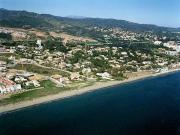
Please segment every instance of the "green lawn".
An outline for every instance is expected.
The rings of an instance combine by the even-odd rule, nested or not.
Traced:
[[[9,104],[14,103],[20,102],[22,101],[31,100],[36,98],[45,96],[50,95],[54,95],[64,91],[73,90],[81,88],[90,86],[94,84],[94,82],[76,82],[68,86],[64,87],[56,87],[56,85],[52,82],[48,80],[40,82],[42,87],[43,87],[42,89],[38,89],[30,91],[28,91],[21,93],[11,95],[9,98],[7,98],[0,100],[0,106]]]
[[[25,92],[11,95],[9,98],[7,98],[0,100],[0,106],[12,103],[14,103],[27,100],[32,100],[32,99],[44,96],[56,94],[66,90],[70,90],[70,88],[66,87],[60,88],[55,86],[55,84],[50,81],[43,81],[42,83],[41,81],[41,86],[45,88],[29,91]]]

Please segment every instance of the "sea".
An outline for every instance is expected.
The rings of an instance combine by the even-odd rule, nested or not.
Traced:
[[[0,135],[180,135],[180,72],[173,73],[155,77],[149,78],[115,86],[110,87],[76,96],[43,104],[30,107],[2,114],[0,114]]]

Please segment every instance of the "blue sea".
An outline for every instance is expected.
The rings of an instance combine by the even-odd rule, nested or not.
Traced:
[[[180,72],[174,73],[157,77],[154,77],[125,84],[107,88],[93,92],[61,100],[26,108],[8,113],[0,115],[0,135],[180,135]]]

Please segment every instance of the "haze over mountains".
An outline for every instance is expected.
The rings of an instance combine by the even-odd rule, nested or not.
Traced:
[[[51,14],[40,14],[32,12],[22,11],[17,11],[4,9],[0,9],[0,26],[10,27],[14,27],[37,28],[47,30],[57,30],[69,33],[75,35],[88,36],[88,34],[92,32],[92,30],[88,28],[96,27],[109,28],[117,28],[129,31],[144,32],[149,31],[153,32],[166,31],[176,31],[176,32],[180,30],[179,28],[174,28],[155,26],[157,25],[141,24],[135,23],[123,20],[110,19],[96,18],[91,18],[75,16],[62,17],[50,15]]]

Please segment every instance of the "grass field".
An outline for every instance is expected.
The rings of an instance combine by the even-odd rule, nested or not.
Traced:
[[[66,87],[64,87],[60,88],[55,86],[55,84],[50,81],[42,81],[41,84],[42,88],[43,87],[45,88],[29,91],[28,91],[21,93],[11,95],[9,98],[7,98],[0,100],[0,106],[5,105],[12,103],[14,103],[27,100],[32,100],[32,99],[44,96],[56,94],[66,90],[70,90],[70,88]]]
[[[43,87],[42,89],[38,89],[30,91],[27,91],[22,93],[14,94],[7,98],[1,99],[0,102],[0,106],[1,106],[14,103],[20,102],[28,100],[31,100],[36,98],[45,96],[50,95],[54,95],[64,91],[79,89],[81,88],[90,86],[94,84],[94,82],[75,82],[69,85],[70,86],[62,87],[57,87],[55,86],[57,85],[52,82],[48,80],[44,81],[41,82],[41,87]]]

